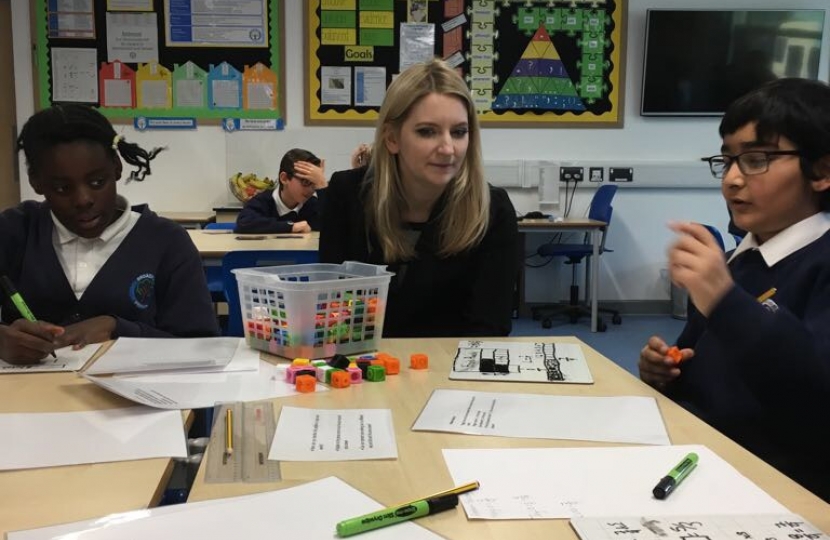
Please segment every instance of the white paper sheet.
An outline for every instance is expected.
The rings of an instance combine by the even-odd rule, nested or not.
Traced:
[[[106,518],[7,534],[7,540],[65,540],[69,537],[79,540],[121,540],[125,538],[197,538],[201,540],[225,540],[232,538],[251,540],[272,540],[276,538],[285,538],[309,540],[332,540],[337,522],[382,509],[382,505],[337,478],[330,477],[288,489],[240,497],[177,505],[113,515]],[[360,536],[377,540],[438,540],[443,538],[417,524],[417,519],[373,531]],[[423,494],[413,494],[414,499]],[[329,505],[325,501],[337,501]]]
[[[655,400],[650,397],[581,397],[499,393],[439,389],[434,391],[412,428],[415,431],[440,431],[481,435],[529,438],[561,439],[663,445],[671,444]]]
[[[594,383],[581,348],[578,344],[564,343],[530,343],[468,340],[460,342],[454,359],[449,378],[456,380],[503,381],[516,382],[588,383]]]
[[[0,360],[0,374],[26,373],[61,372],[76,371],[82,368],[88,360],[92,357],[99,347],[99,345],[90,345],[79,350],[73,350],[71,346],[55,350],[57,358],[52,358],[51,355],[46,357],[39,364],[23,365],[16,365]]]
[[[269,455],[269,460],[292,461],[337,461],[397,458],[397,449],[391,413],[389,409],[347,409],[331,410],[282,407]]]
[[[94,103],[98,101],[98,83],[97,50],[93,48],[72,48],[52,47],[51,51],[52,83],[52,96],[54,101],[67,102]]]
[[[239,347],[240,338],[225,337],[213,338],[119,338],[85,373],[89,375],[112,373],[136,373],[153,371],[157,372],[177,370],[221,371],[232,359]]]
[[[255,371],[228,371],[209,373],[171,373],[148,375],[119,375],[110,377],[84,376],[91,382],[137,403],[163,409],[191,409],[209,407],[221,402],[248,401],[256,401],[298,394],[294,386],[284,381],[284,369],[266,362],[257,360],[260,368]],[[315,391],[328,391],[326,387],[318,384]]]
[[[618,515],[649,515],[662,516],[695,514],[706,515],[786,513],[788,510],[746,478],[720,457],[704,446],[672,446],[601,448],[539,448],[468,450],[446,449],[442,453],[456,485],[477,479],[481,484],[480,490],[460,496],[469,519],[545,519]],[[651,493],[655,486],[688,452],[696,452],[700,458],[697,467],[666,500],[656,500]]]
[[[582,540],[607,540],[624,537],[640,540],[730,540],[743,539],[788,540],[799,539],[828,540],[828,536],[802,517],[794,514],[772,515],[687,516],[654,517],[624,517],[576,518],[571,520],[571,525]]]
[[[106,18],[108,63],[118,60],[127,63],[134,63],[157,62],[159,58],[158,53],[158,25],[156,13],[122,13],[106,12]]]
[[[160,411],[143,407],[130,408],[77,412],[51,413],[24,413],[0,414],[0,433],[4,434],[4,444],[0,444],[0,470],[26,469],[92,463],[134,460],[161,457],[186,457],[187,453],[182,418],[178,411]]]

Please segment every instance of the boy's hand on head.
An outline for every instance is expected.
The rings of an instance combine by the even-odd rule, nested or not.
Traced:
[[[25,365],[37,363],[59,347],[56,338],[64,333],[65,328],[42,321],[33,322],[23,319],[18,319],[10,325],[0,325],[0,359],[13,364]]]
[[[324,160],[321,160],[321,165],[317,166],[309,162],[299,161],[294,163],[294,175],[299,178],[313,182],[316,189],[321,189],[327,186],[324,169],[325,164]]]
[[[59,346],[71,346],[76,350],[80,349],[89,344],[106,342],[111,339],[116,327],[116,319],[111,316],[100,316],[67,326],[64,334],[57,339]]]
[[[707,318],[722,298],[735,285],[727,265],[723,250],[709,231],[700,224],[684,222],[670,224],[671,229],[681,236],[670,249],[668,254],[671,279],[677,285],[686,289],[696,307]]]
[[[311,228],[307,221],[301,221],[299,222],[295,222],[292,226],[292,233],[311,233]]]
[[[680,370],[677,363],[668,354],[669,348],[663,339],[658,336],[652,336],[641,351],[638,364],[640,379],[649,385],[661,390],[680,375]],[[680,350],[683,362],[689,359],[694,355],[693,349],[684,349]]]

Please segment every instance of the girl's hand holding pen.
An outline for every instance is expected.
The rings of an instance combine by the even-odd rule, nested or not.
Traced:
[[[56,339],[57,344],[61,347],[72,346],[74,350],[78,350],[90,344],[106,342],[111,339],[116,327],[116,319],[111,316],[99,316],[66,326],[64,334]]]
[[[669,228],[681,235],[669,250],[668,256],[671,279],[677,285],[687,290],[696,308],[704,317],[708,317],[718,303],[734,285],[723,251],[710,232],[700,224],[684,222],[671,223]]]
[[[0,325],[0,359],[12,364],[24,365],[37,363],[60,347],[56,339],[65,333],[65,328],[42,321],[29,321],[22,318],[16,320],[10,325]]]
[[[694,356],[694,351],[688,348],[679,350],[681,357],[680,363],[669,356],[669,347],[660,336],[652,336],[641,351],[638,365],[640,377],[642,381],[658,389],[662,389],[680,375],[681,371],[678,366]]]

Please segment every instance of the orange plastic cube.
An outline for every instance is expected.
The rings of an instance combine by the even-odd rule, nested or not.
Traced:
[[[666,356],[672,359],[676,365],[681,363],[683,361],[683,357],[681,352],[677,346],[673,346],[667,351]]]
[[[340,370],[339,370],[332,373],[331,378],[331,386],[335,388],[346,388],[350,386],[350,381],[351,377],[349,372]]]
[[[394,375],[400,373],[400,360],[395,357],[388,356],[385,360],[385,364],[386,370],[387,375]]]
[[[379,357],[375,359],[370,361],[370,365],[375,365],[385,367],[386,363],[386,358],[389,358],[387,357]]]
[[[298,392],[305,393],[310,393],[315,391],[316,387],[316,377],[309,375],[301,375],[296,377],[295,382],[295,388]]]
[[[410,368],[412,369],[421,370],[428,369],[429,362],[428,355],[421,353],[415,353],[410,356]]]

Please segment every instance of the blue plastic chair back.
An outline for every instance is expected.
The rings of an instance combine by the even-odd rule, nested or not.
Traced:
[[[224,222],[222,223],[207,223],[203,229],[210,230],[232,230],[236,227],[234,222]]]
[[[244,330],[241,318],[241,311],[238,286],[236,277],[232,270],[238,268],[251,268],[267,266],[275,266],[316,263],[319,259],[318,251],[272,251],[266,250],[252,251],[232,251],[225,254],[222,260],[222,271],[224,286],[224,290],[228,306],[228,323],[225,335],[244,337]]]
[[[722,250],[725,251],[725,244],[722,235],[718,229],[711,225],[702,224],[713,236],[716,240]]]
[[[599,187],[594,196],[591,203],[588,216],[591,219],[610,223],[612,208],[611,204],[619,186],[607,184]]]

